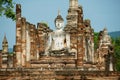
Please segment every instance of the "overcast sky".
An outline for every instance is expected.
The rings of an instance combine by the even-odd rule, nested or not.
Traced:
[[[91,26],[94,28],[95,32],[99,32],[101,30],[105,27],[107,28],[109,32],[116,31],[120,31],[120,0],[79,0],[79,5],[82,5],[84,13],[84,19],[90,19],[91,21]],[[21,4],[22,8],[22,16],[26,18],[28,22],[32,23],[36,25],[37,23],[42,21],[47,22],[49,26],[51,29],[55,29],[54,23],[54,19],[55,19],[58,13],[58,9],[59,9],[61,14],[64,19],[66,25],[66,18],[69,5],[69,0],[14,0],[15,3]],[[0,50],[2,47],[2,41],[5,33],[6,35],[8,40],[9,46],[9,48],[12,48],[15,43],[15,36],[16,31],[15,28],[16,23],[10,19],[9,19],[4,16],[2,17],[0,17]]]

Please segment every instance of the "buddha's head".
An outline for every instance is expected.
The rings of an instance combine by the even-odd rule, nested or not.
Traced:
[[[55,19],[55,25],[57,29],[60,29],[64,27],[64,21],[62,17],[59,13],[58,11],[58,15]]]

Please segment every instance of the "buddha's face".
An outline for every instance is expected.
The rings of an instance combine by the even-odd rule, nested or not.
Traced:
[[[63,28],[64,24],[64,22],[62,21],[56,21],[56,23],[55,24],[57,29],[59,29]]]

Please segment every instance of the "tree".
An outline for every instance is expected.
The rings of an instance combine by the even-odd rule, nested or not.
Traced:
[[[13,0],[0,0],[0,16],[6,15],[5,16],[8,18],[12,18],[10,19],[15,20],[15,12],[13,11],[14,7],[15,2],[14,4]]]
[[[98,37],[99,33],[98,32],[94,32],[94,49],[96,50],[98,47]]]
[[[115,53],[114,56],[115,54],[116,66],[117,71],[120,71],[120,37],[115,39],[114,40]]]

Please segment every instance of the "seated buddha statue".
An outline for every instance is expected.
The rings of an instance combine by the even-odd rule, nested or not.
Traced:
[[[111,38],[108,34],[106,27],[103,31],[103,40],[102,38],[103,42],[105,42],[107,44],[111,44]]]
[[[55,21],[55,24],[56,30],[55,30],[52,32],[48,34],[48,40],[45,52],[46,55],[50,54],[51,51],[58,51],[66,49],[69,50],[70,48],[70,38],[69,34],[63,31],[64,23],[64,21],[61,15],[58,13],[58,16],[56,17],[54,23]]]
[[[103,46],[101,45],[106,45],[107,46],[111,44],[111,38],[108,34],[107,29],[105,28],[102,33],[102,36],[100,40],[100,44],[99,47]]]

